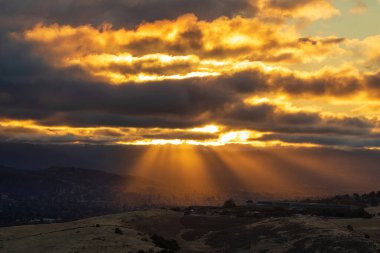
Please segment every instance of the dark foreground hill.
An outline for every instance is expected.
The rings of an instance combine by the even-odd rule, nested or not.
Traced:
[[[230,209],[210,209],[202,214],[197,212],[191,209],[173,211],[162,209],[155,209],[104,216],[66,223],[0,228],[0,252],[15,253],[38,253],[42,252],[57,253],[146,253],[150,252],[173,253],[177,252],[190,253],[212,252],[247,253],[253,252],[302,253],[320,252],[337,253],[365,253],[380,252],[379,242],[380,236],[380,219],[374,218],[370,220],[356,219],[324,219],[317,217],[298,215],[294,216],[283,213],[271,214],[275,217],[237,217],[230,214]]]

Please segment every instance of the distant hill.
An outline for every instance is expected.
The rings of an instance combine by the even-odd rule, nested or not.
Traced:
[[[212,205],[220,203],[232,196],[236,199],[244,200],[262,196],[258,193],[253,193],[241,191],[231,188],[220,194],[203,192],[188,188],[172,188],[163,181],[153,181],[141,177],[113,174],[102,171],[78,168],[62,167],[52,167],[41,170],[21,170],[0,165],[0,226],[67,221],[94,216],[139,209],[148,207],[173,205],[178,206],[185,206],[197,204]]]
[[[6,143],[0,142],[0,165],[26,170],[40,170],[51,166],[83,168],[89,168],[127,176],[132,174],[156,181],[162,181],[167,188],[171,182],[171,188],[178,186],[176,190],[170,190],[167,192],[175,194],[179,191],[185,189],[189,195],[187,203],[194,200],[194,191],[205,190],[198,185],[204,185],[213,191],[222,189],[227,191],[243,189],[250,193],[260,194],[262,199],[305,198],[311,196],[323,197],[332,195],[370,192],[377,189],[379,185],[380,171],[377,166],[380,162],[380,151],[368,150],[344,150],[321,148],[300,149],[287,147],[259,148],[231,145],[216,147],[190,146],[192,147],[172,146],[87,145],[50,145],[19,143]],[[184,174],[191,172],[191,166],[196,166],[204,180],[198,184],[193,182],[199,176],[194,172],[192,181]],[[190,159],[196,164],[190,165],[182,159],[188,155],[196,159]],[[157,159],[146,160],[149,153],[157,155]],[[170,156],[164,155],[163,150],[170,150]],[[178,156],[178,152],[183,152],[184,156]]]
[[[116,175],[100,171],[77,168],[52,167],[47,169],[36,171],[30,171],[20,170],[8,167],[0,166],[0,225],[22,224],[41,221],[45,218],[51,220],[69,220],[109,213],[128,210],[146,205],[151,203],[151,198],[148,194],[158,191],[158,185],[152,181],[137,177]]]
[[[61,167],[56,166],[41,170],[21,170],[5,166],[0,166],[0,226],[68,221],[83,218],[150,207],[172,205],[177,206],[200,205],[212,205],[219,204],[231,197],[241,203],[249,199],[268,199],[268,195],[261,195],[260,193],[240,191],[233,188],[226,188],[225,193],[211,195],[187,188],[183,191],[167,186],[165,182],[149,180],[141,177],[113,174],[102,171],[79,168]],[[380,202],[380,192],[360,195],[345,195],[313,201],[324,203],[347,204],[363,206],[370,205],[374,206]]]

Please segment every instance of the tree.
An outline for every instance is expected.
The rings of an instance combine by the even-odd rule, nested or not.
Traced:
[[[370,201],[370,205],[374,207],[380,206],[379,205],[379,200],[374,198],[373,197]]]
[[[360,201],[361,199],[360,195],[356,193],[355,194],[354,192],[353,197],[355,201]]]

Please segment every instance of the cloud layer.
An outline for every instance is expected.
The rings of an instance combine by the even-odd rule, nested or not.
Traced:
[[[287,1],[283,0],[227,1],[146,0],[142,1],[71,1],[65,0],[24,2],[0,0],[0,116],[0,140],[12,142],[136,144],[187,144],[220,145],[234,143],[254,145],[336,146],[340,147],[379,148],[379,124],[376,110],[380,105],[380,54],[377,47],[378,34],[364,39],[349,39],[336,36],[305,36],[300,29],[300,22],[308,23],[343,14],[328,0]]]

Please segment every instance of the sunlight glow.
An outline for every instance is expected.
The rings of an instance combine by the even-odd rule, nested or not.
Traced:
[[[247,131],[242,131],[238,132],[230,132],[225,134],[220,137],[220,142],[223,143],[231,143],[242,142],[246,142],[250,137],[250,133]]]
[[[216,125],[209,125],[199,128],[194,128],[189,131],[195,132],[206,133],[216,133],[220,131],[220,127]]]

